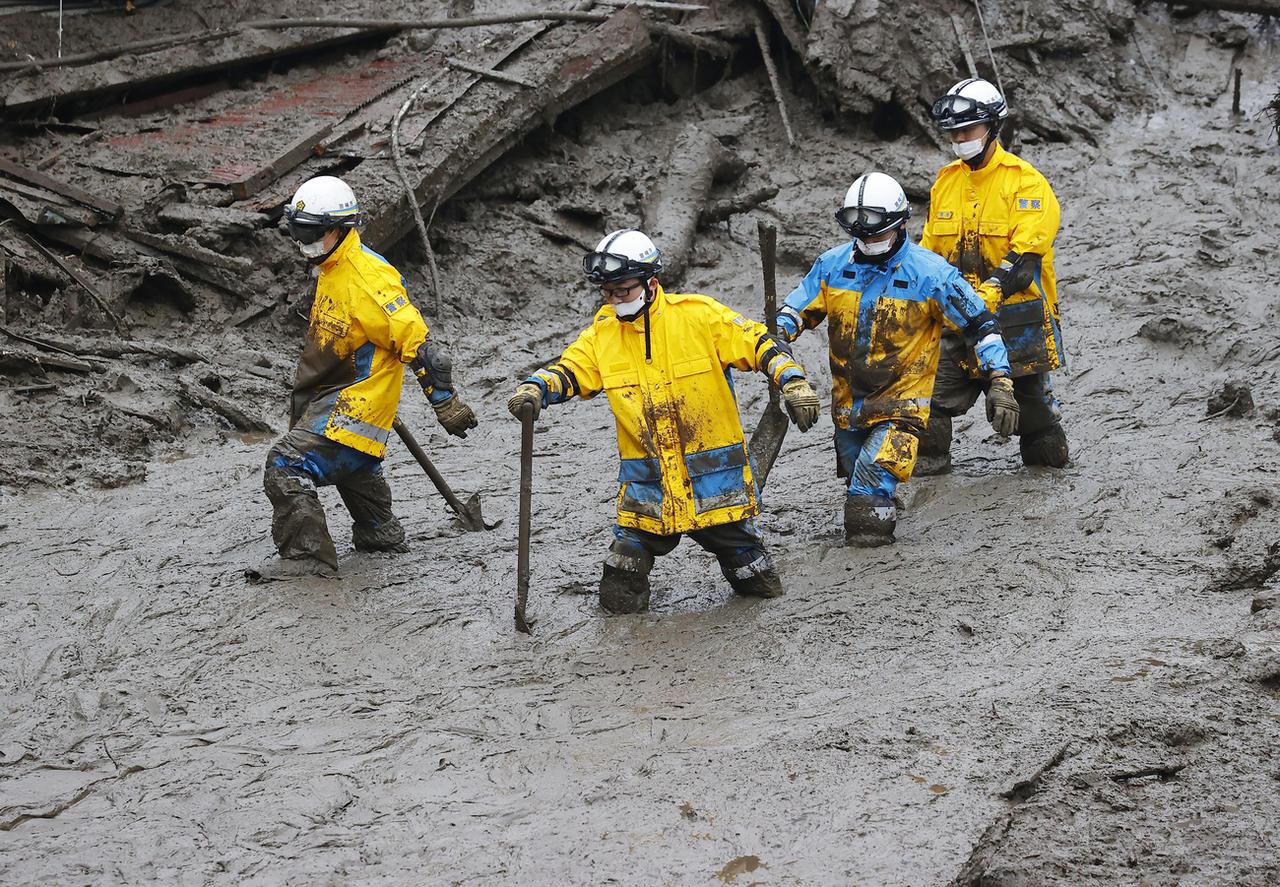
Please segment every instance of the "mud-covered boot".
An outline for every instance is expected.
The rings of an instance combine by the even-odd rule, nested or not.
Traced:
[[[623,614],[647,612],[649,608],[651,591],[647,574],[618,569],[606,563],[603,568],[599,594],[601,606],[607,611],[614,614]]]
[[[950,471],[952,467],[951,448],[953,433],[953,422],[951,416],[937,412],[932,412],[924,433],[920,435],[917,460],[913,472],[913,476],[930,476],[942,474]]]
[[[1020,437],[1019,444],[1022,461],[1025,466],[1046,466],[1056,468],[1065,467],[1069,460],[1068,443],[1060,423],[1049,428],[1032,434],[1025,434]]]
[[[771,598],[782,596],[784,592],[780,579],[767,553],[757,553],[746,558],[720,558],[721,571],[736,594],[745,596]],[[747,559],[746,563],[735,562]]]
[[[410,550],[406,542],[405,532],[398,519],[392,516],[391,520],[380,525],[353,523],[352,538],[354,548],[358,551],[367,552],[406,553]]]
[[[893,499],[881,496],[863,495],[849,495],[846,499],[844,509],[844,525],[847,544],[859,547],[875,547],[893,543],[896,524],[896,507]]]

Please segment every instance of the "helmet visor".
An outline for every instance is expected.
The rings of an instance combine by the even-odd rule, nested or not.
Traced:
[[[626,256],[613,253],[595,251],[585,255],[583,262],[584,272],[591,281],[597,283],[613,282],[633,278],[646,278],[656,273],[657,269],[654,265],[638,262]]]
[[[889,212],[879,208],[850,206],[842,208],[835,215],[837,221],[847,232],[856,237],[867,237],[882,233],[900,224],[906,217],[904,213],[896,212]]]
[[[317,242],[323,238],[331,227],[323,225],[302,223],[294,220],[288,220],[287,227],[289,236],[295,241],[301,244],[307,245]]]

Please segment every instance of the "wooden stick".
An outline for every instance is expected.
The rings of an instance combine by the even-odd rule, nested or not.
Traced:
[[[793,147],[797,144],[790,123],[776,67],[770,52],[768,40],[761,17],[756,18],[754,32],[765,65],[769,80],[780,114],[783,126],[789,145]]]
[[[109,306],[105,300],[87,280],[67,262],[61,257],[47,249],[34,238],[28,234],[27,238],[31,245],[47,259],[57,265],[83,289],[84,289],[99,308],[111,321],[118,332],[127,335],[128,331],[123,321]]]
[[[517,598],[515,606],[515,628],[522,633],[531,634],[526,614],[530,575],[531,498],[532,486],[532,461],[534,422],[532,407],[526,407],[521,416],[521,441],[519,499],[518,554],[517,573]]]
[[[1259,14],[1271,16],[1280,16],[1280,2],[1263,0],[1159,0],[1166,5],[1178,5],[1200,10],[1213,10]]]
[[[535,84],[512,75],[489,68],[471,65],[459,60],[450,58],[446,60],[446,64],[451,67],[485,78],[526,88],[536,88]]]
[[[634,7],[638,8],[668,11],[687,12],[701,11],[709,9],[709,6],[703,5],[669,2],[662,2],[662,0],[595,0],[599,5],[613,7]]]

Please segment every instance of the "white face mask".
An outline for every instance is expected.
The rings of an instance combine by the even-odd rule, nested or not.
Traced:
[[[301,255],[309,260],[318,258],[324,255],[326,251],[324,244],[324,238],[311,244],[296,243]]]
[[[963,160],[970,160],[982,153],[985,146],[985,139],[980,138],[963,142],[952,142],[952,150],[957,157]]]
[[[855,239],[855,243],[859,251],[864,255],[869,257],[882,255],[890,251],[896,242],[897,237],[892,237],[880,242],[868,242],[861,239]]]
[[[620,318],[630,318],[636,316],[641,310],[645,303],[645,295],[643,289],[638,296],[632,301],[614,304],[615,314]]]

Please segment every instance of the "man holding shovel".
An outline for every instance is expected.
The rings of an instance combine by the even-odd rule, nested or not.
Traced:
[[[352,190],[338,178],[323,175],[302,184],[285,210],[289,234],[308,263],[318,270],[317,286],[291,400],[290,429],[268,452],[263,485],[273,507],[272,535],[280,556],[247,573],[252,582],[312,575],[331,577],[337,574],[337,556],[315,488],[335,484],[353,520],[353,541],[357,550],[406,552],[404,529],[392,511],[391,492],[382,473],[382,461],[400,399],[404,364],[411,365],[446,432],[462,437],[476,425],[475,415],[453,390],[450,360],[427,340],[428,330],[418,310],[409,301],[401,274],[384,259],[363,245],[355,229],[360,210]]]
[[[659,282],[662,266],[658,249],[644,233],[630,228],[609,234],[584,259],[585,276],[600,289],[605,305],[558,361],[536,372],[517,387],[507,406],[515,417],[536,416],[544,406],[605,392],[615,417],[621,462],[617,525],[600,584],[600,604],[613,614],[647,611],[650,598],[649,573],[656,557],[671,552],[685,533],[717,557],[728,583],[739,595],[778,597],[784,592],[754,520],[760,509],[731,379],[731,369],[762,371],[779,387],[792,420],[804,432],[814,425],[819,413],[819,400],[786,345],[772,338],[762,324],[750,321],[706,295],[667,293]]]

